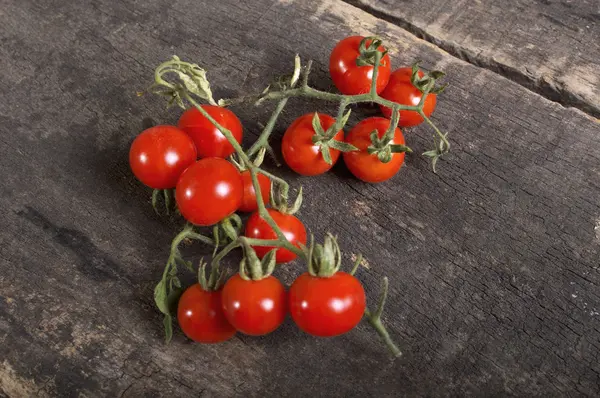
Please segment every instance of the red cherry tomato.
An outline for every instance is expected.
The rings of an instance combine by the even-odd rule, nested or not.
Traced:
[[[353,276],[344,272],[338,272],[330,277],[315,277],[307,273],[300,275],[291,285],[289,293],[289,301],[290,313],[297,326],[305,332],[315,336],[328,337],[339,335],[347,332],[354,328],[362,318],[366,307],[365,292],[360,282]]]
[[[181,173],[196,160],[196,149],[192,140],[181,130],[174,126],[160,125],[145,130],[136,137],[131,146],[129,154],[129,162],[134,175],[144,184],[155,189],[167,189],[174,188]]]
[[[418,105],[422,97],[422,93],[411,83],[412,68],[408,67],[398,69],[392,73],[388,84],[381,94],[382,98],[404,105],[414,106]],[[418,125],[425,120],[416,112],[403,110],[399,112],[400,114],[399,125],[402,127],[410,127]],[[423,111],[428,118],[435,109],[437,94],[428,94],[424,101]],[[391,118],[391,107],[380,106],[381,110],[385,117]],[[420,78],[424,75],[422,71],[419,71]]]
[[[287,239],[293,244],[299,247],[298,243],[306,244],[306,229],[300,220],[293,215],[285,214],[273,209],[267,209],[269,213],[281,230]],[[266,221],[261,218],[258,212],[254,212],[250,217],[247,222],[245,230],[245,236],[252,238],[269,240],[277,238],[276,234]],[[298,256],[287,249],[279,248],[276,251],[276,263],[285,263],[293,260]],[[262,259],[270,250],[274,249],[274,247],[258,246],[253,246],[258,257]]]
[[[237,211],[246,212],[252,212],[258,209],[256,194],[252,181],[250,171],[246,170],[241,173],[243,185],[243,193],[242,202]],[[270,199],[271,180],[263,174],[259,173],[257,176],[263,201],[263,203],[268,203]]]
[[[178,322],[182,330],[186,336],[194,341],[202,343],[216,343],[228,340],[235,334],[236,330],[227,320],[222,308],[222,291],[205,291],[198,283],[187,288],[180,298],[178,305],[177,316]]]
[[[228,321],[239,331],[246,334],[255,336],[268,334],[278,328],[284,320],[287,312],[287,298],[284,286],[277,278],[270,276],[260,280],[245,280],[237,273],[228,280],[223,288],[222,301],[223,310]]]
[[[197,148],[198,156],[202,158],[207,157],[216,157],[225,158],[233,153],[234,149],[223,134],[196,108],[192,107],[185,111],[178,122],[178,127],[187,133],[193,140]],[[217,122],[231,132],[238,143],[242,141],[243,131],[242,124],[234,113],[226,108],[210,105],[204,105],[200,106]]]
[[[220,158],[205,158],[198,161],[184,171],[179,180],[176,187],[176,201],[179,209],[184,218],[196,225],[205,226],[214,224],[224,219],[236,211],[242,202],[243,187],[242,178],[238,170],[229,162]]]
[[[337,161],[340,155],[340,151],[334,149],[330,149],[330,153],[332,160],[331,166],[324,160],[320,151],[320,147],[312,142],[315,132],[312,126],[312,120],[315,114],[306,114],[296,119],[288,128],[283,136],[282,145],[282,151],[283,157],[287,165],[293,170],[299,174],[309,176],[321,174],[329,170]],[[319,118],[324,132],[335,123],[335,119],[329,115],[319,114]],[[343,141],[343,132],[341,129],[334,137],[334,140]]]
[[[390,120],[379,117],[371,117],[360,122],[346,135],[346,141],[359,149],[359,151],[348,152],[344,153],[344,162],[353,175],[366,182],[375,183],[387,180],[396,174],[402,166],[405,157],[405,153],[393,153],[390,161],[386,163],[381,162],[376,154],[369,154],[367,148],[372,144],[370,134],[376,129],[380,138],[384,135],[390,125]],[[404,137],[400,129],[396,127],[392,144],[405,144]]]
[[[362,66],[357,66],[357,60],[360,55],[359,46],[364,37],[360,36],[352,36],[342,40],[336,45],[331,54],[329,64],[330,74],[335,85],[344,94],[349,95],[364,94],[370,91],[373,74],[373,66],[368,65]],[[376,88],[378,94],[385,88],[390,76],[391,68],[391,62],[388,54],[382,57],[377,77]],[[383,52],[386,49],[381,45],[378,50]]]

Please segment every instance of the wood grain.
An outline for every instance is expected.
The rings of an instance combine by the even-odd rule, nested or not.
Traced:
[[[177,1],[173,2],[26,0],[2,3],[0,17],[0,95],[0,207],[0,396],[309,396],[442,396],[451,395],[590,396],[599,395],[600,301],[598,268],[600,255],[600,125],[580,112],[560,106],[488,70],[465,63],[396,26],[336,0],[297,2]],[[300,216],[319,239],[328,231],[337,233],[349,267],[352,254],[362,252],[371,268],[359,271],[372,304],[382,276],[389,275],[391,286],[385,321],[407,355],[392,363],[375,335],[365,324],[339,338],[320,340],[301,334],[289,320],[276,333],[260,339],[241,336],[217,346],[191,344],[177,330],[172,345],[163,345],[160,316],[153,307],[152,290],[161,273],[171,239],[182,221],[157,218],[149,205],[149,193],[132,176],[126,163],[129,144],[148,117],[165,124],[176,121],[179,111],[166,110],[161,98],[135,94],[148,85],[154,66],[174,54],[206,66],[217,98],[262,89],[275,74],[289,73],[294,53],[316,60],[311,84],[324,89],[330,86],[326,68],[328,55],[335,42],[348,34],[381,34],[391,45],[394,65],[410,64],[416,58],[448,72],[450,87],[439,101],[434,117],[452,138],[453,150],[434,175],[424,159],[412,155],[399,175],[385,184],[367,185],[352,178],[341,163],[331,173],[315,178],[300,178],[284,168],[275,171],[306,191],[306,200]],[[266,119],[272,104],[257,108],[234,108],[244,123],[248,144]],[[275,146],[288,123],[302,113],[336,107],[293,99],[276,129]],[[419,127],[405,131],[408,143],[418,154],[431,144],[431,130]],[[289,284],[301,270],[299,263],[279,268],[276,275]],[[197,260],[210,249],[194,246],[187,249],[188,258]],[[374,110],[356,108],[351,124]]]
[[[493,0],[424,0],[347,0],[378,17],[394,23],[435,44],[454,55],[469,62],[492,70],[552,100],[567,106],[574,106],[598,118],[600,113],[600,2],[593,0],[515,0],[498,2]]]

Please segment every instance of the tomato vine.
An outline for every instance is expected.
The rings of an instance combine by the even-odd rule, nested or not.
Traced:
[[[374,146],[369,148],[369,154],[376,153],[382,162],[390,161],[393,152],[411,152],[409,147],[391,143],[399,121],[399,111],[415,111],[435,130],[435,148],[422,154],[431,158],[434,171],[437,160],[450,149],[450,145],[447,138],[423,112],[425,98],[429,93],[440,93],[443,87],[436,87],[436,79],[443,75],[436,71],[425,74],[413,73],[412,82],[423,94],[418,105],[403,105],[383,98],[377,92],[377,78],[381,59],[385,54],[377,50],[381,44],[377,41],[374,46],[369,45],[369,62],[373,67],[370,91],[364,94],[346,95],[317,90],[308,84],[312,61],[303,66],[299,56],[294,57],[294,69],[291,76],[281,78],[262,92],[257,94],[215,101],[205,71],[196,64],[183,61],[176,56],[158,66],[155,71],[152,91],[167,98],[169,105],[177,105],[185,109],[187,104],[193,107],[225,137],[234,150],[232,161],[240,169],[248,172],[255,192],[261,192],[258,175],[262,174],[271,180],[271,203],[275,209],[287,214],[297,211],[302,202],[302,190],[299,191],[293,203],[289,203],[289,184],[283,179],[262,169],[260,165],[265,152],[272,153],[269,139],[280,115],[291,96],[338,102],[338,109],[334,124],[326,131],[322,130],[317,114],[313,120],[316,136],[324,142],[322,151],[330,151],[329,147],[344,150],[356,150],[351,144],[330,142],[334,133],[342,130],[348,119],[350,112],[347,108],[353,104],[368,102],[391,108],[392,116],[386,131],[379,138],[375,132]],[[244,254],[243,264],[248,263],[255,275],[261,274],[259,265],[268,263],[266,275],[270,275],[274,265],[275,250],[270,250],[260,264],[252,247],[266,247],[287,250],[309,265],[310,275],[315,276],[315,264],[319,264],[322,273],[329,277],[336,273],[341,265],[341,253],[337,240],[332,234],[326,237],[324,245],[315,244],[312,236],[308,245],[290,243],[268,209],[261,194],[256,194],[258,214],[274,232],[275,239],[263,239],[241,236],[241,220],[234,214],[214,226],[212,239],[197,232],[189,222],[172,241],[170,253],[161,280],[155,287],[154,296],[157,307],[164,315],[165,336],[168,343],[172,337],[172,324],[173,304],[182,293],[181,283],[177,275],[177,267],[182,265],[193,271],[192,264],[182,258],[179,245],[186,240],[196,240],[215,247],[212,257],[210,275],[206,279],[204,263],[200,268],[201,285],[206,291],[218,289],[222,273],[220,262],[234,249],[243,248]],[[279,101],[258,138],[246,152],[235,135],[221,124],[201,105],[200,100],[223,107],[243,103],[259,104],[273,100]],[[394,356],[400,356],[401,352],[393,341],[381,320],[388,289],[388,280],[385,276],[379,305],[375,311],[364,309],[364,315],[388,347]],[[164,200],[168,207],[171,193],[164,190]],[[352,277],[360,261],[360,255],[351,273],[346,275]],[[153,206],[157,201],[160,193],[156,190],[153,196]],[[331,160],[329,153],[323,153],[323,158]],[[419,70],[416,64],[412,70]]]

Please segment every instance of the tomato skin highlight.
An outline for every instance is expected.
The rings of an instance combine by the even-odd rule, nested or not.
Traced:
[[[233,146],[229,143],[224,135],[196,108],[193,107],[186,110],[180,118],[178,123],[178,127],[189,135],[193,140],[195,144],[200,158],[211,157],[215,157],[226,158],[234,152]],[[202,108],[217,122],[230,131],[239,144],[243,136],[243,128],[241,122],[233,112],[226,108],[212,105],[201,105]]]
[[[405,153],[393,153],[392,158],[387,164],[380,161],[376,154],[368,154],[367,149],[371,144],[370,133],[377,129],[379,139],[383,136],[389,127],[390,120],[380,117],[372,117],[363,120],[356,125],[346,136],[346,141],[359,149],[359,151],[347,152],[343,154],[345,164],[354,176],[365,182],[376,183],[387,180],[395,175],[400,169],[404,161]],[[400,129],[396,127],[393,142],[391,143],[405,145],[404,137]]]
[[[273,209],[266,209],[269,213],[281,230],[287,239],[297,247],[299,243],[306,244],[307,236],[305,227],[299,219],[293,215],[285,214]],[[264,219],[261,218],[258,212],[254,212],[250,217],[247,222],[244,235],[251,238],[271,240],[272,239],[277,239],[277,235]],[[276,253],[276,263],[283,263],[289,262],[295,259],[297,255],[287,249],[281,248],[277,248]],[[253,246],[258,257],[262,259],[270,250],[274,249],[274,247],[262,246]]]
[[[137,179],[147,186],[156,189],[170,189],[175,187],[179,177],[188,166],[195,162],[197,154],[193,141],[181,130],[174,126],[160,125],[145,130],[135,138],[130,148],[129,157],[130,166]]]
[[[414,106],[418,105],[423,95],[411,82],[412,68],[408,67],[398,69],[391,74],[388,84],[381,94],[382,98],[404,105]],[[420,124],[425,120],[415,111],[402,110],[400,111],[399,126],[404,127],[412,127]],[[432,114],[436,106],[437,94],[428,94],[425,100],[423,108],[424,113],[428,118]],[[391,118],[392,111],[391,108],[380,105],[381,110],[386,118]],[[419,70],[419,76],[421,77],[425,74]]]
[[[353,276],[344,272],[338,272],[330,277],[317,277],[304,272],[290,285],[289,298],[290,313],[294,321],[300,329],[309,334],[321,337],[330,337],[343,334],[354,328],[362,319],[366,306],[366,299],[364,289],[361,283]]]
[[[341,93],[349,95],[365,94],[370,92],[373,72],[373,66],[368,65],[364,66],[357,66],[356,61],[360,55],[359,46],[364,37],[360,36],[352,36],[344,39],[337,43],[330,56],[329,66],[330,74],[335,85]],[[391,61],[388,55],[382,56],[377,78],[376,87],[377,93],[381,93],[388,83],[391,71]],[[384,47],[380,45],[379,50],[384,52]]]
[[[243,185],[243,194],[242,201],[237,211],[246,212],[252,212],[257,210],[258,208],[256,193],[253,185],[250,171],[246,170],[241,173]],[[270,199],[271,180],[265,175],[258,172],[257,177],[259,184],[263,203],[268,204]]]
[[[296,119],[288,128],[284,134],[282,142],[282,153],[284,160],[289,167],[297,173],[306,176],[312,176],[321,174],[331,169],[339,159],[340,151],[331,148],[329,149],[332,160],[331,166],[323,159],[319,145],[313,144],[312,139],[315,134],[312,124],[314,114],[310,113],[302,116]],[[318,114],[323,130],[325,131],[335,124],[335,119],[329,115],[323,114]],[[343,130],[339,130],[333,138],[338,141],[343,141]]]
[[[244,334],[258,336],[270,333],[279,327],[284,320],[287,313],[287,295],[283,284],[276,278],[271,275],[260,280],[244,280],[238,273],[228,280],[223,288],[222,305],[225,316],[231,325]]]
[[[201,343],[217,343],[225,341],[229,339],[236,333],[236,329],[228,322],[222,308],[222,290],[212,291],[206,291],[198,284],[194,284],[185,290],[180,299],[178,304],[177,317],[180,327],[186,336],[192,340]]]
[[[242,177],[234,165],[221,158],[205,158],[199,160],[184,171],[179,180],[176,187],[176,201],[183,218],[196,225],[203,226],[213,225],[227,217],[236,211],[242,202],[243,188]]]

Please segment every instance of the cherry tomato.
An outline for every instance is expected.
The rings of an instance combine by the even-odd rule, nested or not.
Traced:
[[[301,221],[293,215],[285,214],[273,209],[267,209],[269,213],[281,230],[287,239],[293,244],[299,247],[298,243],[306,244],[307,237],[305,228]],[[245,230],[245,236],[252,238],[269,240],[277,238],[276,234],[266,221],[261,218],[258,212],[254,212],[250,217],[247,222]],[[298,256],[287,249],[279,248],[276,251],[276,263],[285,263],[293,260]],[[253,246],[258,257],[262,259],[270,250],[274,249],[274,247],[258,246]]]
[[[198,161],[184,171],[179,180],[176,187],[176,201],[179,209],[184,218],[196,225],[205,226],[214,224],[224,219],[236,211],[242,202],[243,188],[242,178],[238,170],[229,162],[220,158],[205,158]]]
[[[312,124],[314,114],[310,113],[302,116],[296,119],[288,128],[283,136],[282,145],[282,151],[283,157],[287,165],[293,170],[299,174],[309,176],[321,174],[331,169],[338,159],[340,155],[340,151],[330,148],[330,153],[332,160],[332,164],[327,164],[320,151],[320,146],[313,143],[312,139],[315,134]],[[335,119],[329,115],[319,114],[319,118],[324,132],[335,123]],[[334,137],[334,140],[343,141],[343,132],[341,129]]]
[[[402,166],[405,157],[405,153],[393,153],[390,161],[386,163],[381,162],[376,154],[368,154],[367,149],[371,144],[370,134],[376,129],[380,138],[384,135],[390,125],[390,120],[379,117],[372,117],[363,120],[356,125],[346,136],[346,141],[359,149],[359,151],[347,152],[343,154],[344,158],[344,162],[353,175],[366,182],[375,183],[387,180],[396,174]],[[396,127],[392,144],[405,144],[404,137],[400,129]]]
[[[193,140],[197,148],[198,156],[202,158],[207,157],[216,157],[225,158],[233,153],[234,149],[223,134],[196,108],[192,107],[185,111],[179,120],[178,127],[187,133]],[[243,131],[242,124],[234,113],[226,108],[210,105],[204,105],[200,106],[217,122],[231,132],[238,143],[242,141]]]
[[[362,284],[353,276],[344,272],[338,272],[330,277],[316,277],[306,273],[299,276],[290,287],[289,296],[290,313],[297,326],[305,332],[315,336],[328,337],[339,335],[347,332],[354,328],[361,320],[366,307],[365,293]]]
[[[398,69],[392,73],[388,84],[381,94],[382,98],[404,105],[414,106],[418,105],[422,97],[422,93],[411,83],[412,68],[408,67]],[[403,110],[399,112],[400,114],[399,125],[402,127],[410,127],[418,125],[425,120],[416,112]],[[423,111],[428,118],[435,109],[437,94],[428,94],[424,102]],[[381,110],[385,117],[391,118],[391,107],[380,106]],[[424,75],[422,71],[419,71],[420,78]]]
[[[178,322],[182,330],[186,336],[194,341],[202,343],[216,343],[228,340],[235,334],[236,330],[227,320],[222,308],[222,291],[205,291],[199,284],[195,284],[186,289],[180,298],[178,305],[177,316]]]
[[[330,74],[335,85],[344,94],[349,95],[364,94],[370,92],[373,73],[373,66],[369,65],[361,66],[357,66],[357,60],[360,56],[359,46],[364,37],[360,36],[352,36],[342,40],[336,45],[331,54],[329,64]],[[391,62],[388,54],[382,57],[377,77],[376,88],[377,93],[380,93],[386,86],[390,77],[391,67]],[[386,49],[381,45],[378,50],[383,52]]]
[[[130,148],[129,159],[130,166],[135,176],[144,184],[155,189],[167,189],[174,188],[181,173],[196,160],[196,149],[192,140],[181,130],[174,126],[160,125],[145,130],[135,138]]]
[[[258,280],[245,280],[237,273],[229,279],[223,288],[222,301],[223,310],[228,321],[239,331],[246,334],[255,336],[268,334],[279,327],[284,320],[287,312],[287,297],[284,286],[277,278],[271,276]]]
[[[253,185],[250,171],[246,170],[241,173],[243,185],[243,193],[242,202],[237,211],[248,212],[256,211],[258,208],[256,193]],[[263,201],[263,203],[268,203],[270,199],[271,180],[263,174],[259,173],[257,176]]]

